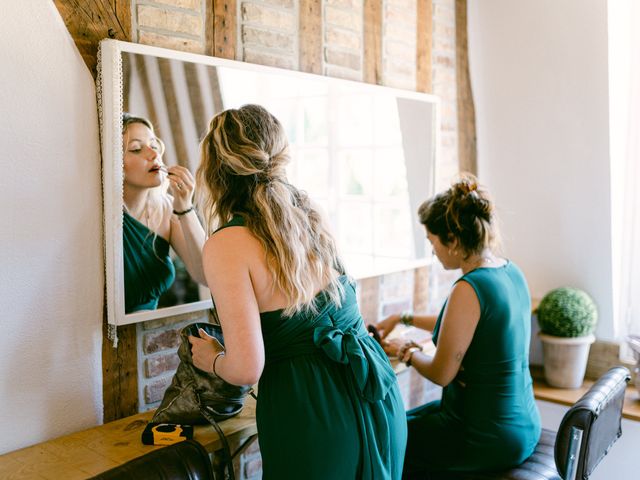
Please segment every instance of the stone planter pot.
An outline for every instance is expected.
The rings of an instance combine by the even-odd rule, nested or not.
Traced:
[[[543,362],[546,382],[551,386],[559,388],[578,388],[582,385],[584,378],[590,346],[595,340],[595,336],[591,335],[580,337],[567,338],[563,337],[557,337],[541,333],[539,333],[543,349]]]

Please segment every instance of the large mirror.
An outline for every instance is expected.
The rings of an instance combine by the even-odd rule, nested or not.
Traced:
[[[270,110],[284,125],[290,142],[292,160],[288,170],[289,181],[307,191],[328,217],[349,274],[357,279],[410,268],[426,262],[428,255],[423,230],[416,220],[417,207],[433,190],[440,103],[435,96],[197,55],[111,40],[101,42],[99,100],[101,108],[108,315],[109,323],[120,325],[208,308],[211,304],[208,291],[192,279],[184,264],[170,247],[167,254],[175,270],[171,285],[153,305],[130,312],[125,306],[126,287],[123,248],[123,216],[127,210],[123,200],[123,154],[122,115],[126,112],[150,120],[162,145],[162,163],[169,168],[177,164],[195,173],[199,160],[199,144],[213,115],[225,109],[256,102]],[[153,242],[159,239],[153,234],[145,240]]]

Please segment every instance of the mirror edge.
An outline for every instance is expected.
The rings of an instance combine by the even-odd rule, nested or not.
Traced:
[[[124,295],[124,281],[118,282],[124,275],[122,237],[122,197],[123,193],[121,116],[123,108],[122,71],[122,53],[148,54],[163,58],[206,64],[210,66],[231,67],[246,70],[258,69],[264,72],[297,76],[303,78],[324,77],[328,82],[336,81],[350,83],[364,89],[383,89],[405,98],[428,99],[434,108],[433,139],[430,190],[429,196],[435,192],[437,168],[440,146],[441,99],[434,94],[313,74],[191,53],[111,39],[103,39],[99,44],[97,93],[101,133],[104,230],[104,250],[107,323],[114,326],[125,325],[197,311],[202,311],[212,307],[212,300],[206,300],[149,311],[125,314]],[[431,264],[433,259],[428,254],[425,259],[410,261],[405,266],[389,271],[377,271],[374,276],[401,271]],[[368,278],[372,275],[362,275],[354,279]],[[114,242],[108,239],[121,239]]]

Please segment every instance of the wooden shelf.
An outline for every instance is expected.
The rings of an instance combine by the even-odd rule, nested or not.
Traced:
[[[569,406],[574,404],[595,382],[587,379],[579,389],[561,389],[549,386],[542,380],[538,379],[534,379],[534,394],[537,399],[561,404]],[[629,385],[626,390],[625,399],[623,409],[623,417],[631,420],[640,421],[640,395],[634,385]]]
[[[28,479],[83,479],[96,475],[163,446],[142,445],[141,435],[146,425],[151,419],[153,412],[149,411],[75,433],[6,454],[0,456],[0,478],[7,480]],[[219,424],[227,437],[241,439],[257,434],[255,418],[255,400],[248,396],[243,411],[238,415]],[[195,426],[194,439],[201,443],[210,453],[222,448],[220,439],[212,426]]]

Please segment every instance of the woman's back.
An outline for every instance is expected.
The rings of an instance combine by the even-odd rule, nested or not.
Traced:
[[[280,310],[261,313],[261,320],[265,351],[265,365],[259,384],[257,419],[265,479],[393,479],[400,479],[406,441],[406,418],[395,375],[387,358],[379,345],[368,335],[358,309],[354,284],[343,275],[340,279],[346,293],[339,307],[322,291],[316,298],[318,313],[299,313],[287,318]]]
[[[521,272],[512,262],[498,268],[478,268],[464,275],[459,281],[465,281],[471,285],[478,296],[481,312],[479,321],[470,345],[462,361],[460,370],[453,382],[444,388],[441,404],[441,415],[450,426],[459,429],[462,455],[459,469],[472,470],[496,468],[520,463],[531,454],[538,440],[540,431],[540,419],[534,400],[528,359],[530,335],[531,311],[527,285]],[[440,323],[440,319],[434,332],[434,341],[437,345]]]

